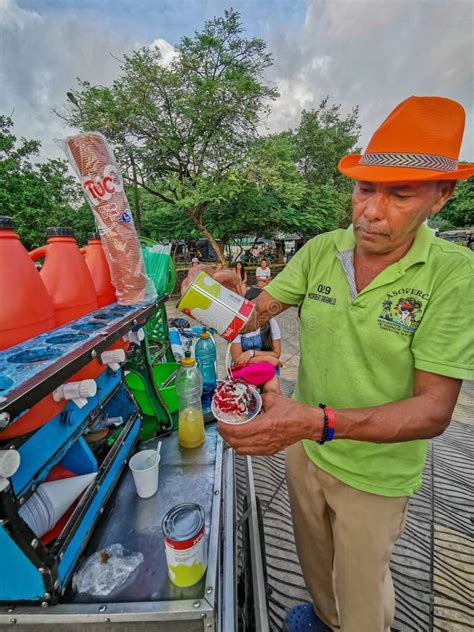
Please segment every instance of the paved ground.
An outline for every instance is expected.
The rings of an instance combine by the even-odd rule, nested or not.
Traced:
[[[392,561],[392,569],[397,595],[396,620],[392,630],[426,632],[433,630],[463,632],[474,629],[472,598],[474,591],[473,525],[474,485],[473,467],[474,457],[474,382],[463,386],[450,426],[443,436],[432,441],[425,470],[423,487],[411,501],[406,529],[396,548]],[[272,630],[280,630],[285,611],[294,604],[308,599],[295,550],[284,473],[284,456],[281,452],[273,457],[253,458],[256,489],[263,506],[268,581],[271,592],[269,607]],[[295,386],[299,357],[297,310],[291,309],[278,318],[282,333],[282,390],[289,395]],[[224,373],[225,342],[219,339],[217,343],[221,377]],[[244,488],[243,465],[240,461],[237,472],[238,486],[242,494]]]

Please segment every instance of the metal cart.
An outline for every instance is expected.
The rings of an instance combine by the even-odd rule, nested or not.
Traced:
[[[126,465],[135,448],[140,428],[139,410],[123,382],[122,370],[107,370],[97,380],[97,394],[80,410],[69,404],[63,412],[32,433],[15,439],[10,446],[21,452],[23,467],[0,491],[0,517],[2,592],[0,611],[0,625],[11,625],[26,632],[36,629],[81,632],[152,632],[215,632],[231,632],[237,629],[236,565],[236,504],[233,451],[224,445],[213,423],[206,425],[206,443],[196,450],[180,450],[175,433],[163,439],[158,493],[148,500],[136,497],[132,477]],[[87,339],[66,347],[56,359],[39,363],[0,400],[0,413],[7,422],[51,392],[128,331],[144,322],[167,298],[162,296],[157,304],[131,309],[103,308],[76,322],[72,331],[89,331]],[[52,545],[44,546],[17,513],[56,464],[83,461],[84,457],[98,476],[81,499],[56,541]],[[207,573],[199,583],[189,588],[177,588],[168,580],[161,525],[164,514],[173,506],[183,502],[197,502],[205,510],[208,553]],[[121,543],[126,550],[143,553],[144,560],[121,589],[100,600],[75,593],[71,587],[71,579],[85,557],[113,543]],[[250,554],[244,580],[253,594],[252,607],[257,609],[254,619],[259,631],[265,630],[265,596],[259,535],[256,525],[253,485],[249,479],[247,511],[241,519],[248,527]],[[109,409],[114,418],[120,411],[124,418],[122,433],[103,458],[95,461],[82,436],[96,417]],[[43,334],[41,339],[22,343],[23,351],[47,345],[50,334]],[[0,358],[0,370],[8,364],[8,358]],[[69,335],[66,325],[61,334]],[[108,309],[110,319],[104,318]]]
[[[32,632],[29,624],[53,626],[57,632],[65,630],[110,631],[140,631],[213,632],[217,630],[228,632],[236,629],[235,507],[234,466],[233,451],[224,446],[214,423],[206,426],[206,440],[204,445],[194,450],[181,450],[178,445],[176,432],[162,441],[158,494],[149,499],[137,498],[131,473],[125,469],[95,529],[84,553],[86,556],[113,543],[120,543],[130,551],[140,551],[144,556],[144,560],[123,588],[107,598],[97,599],[74,593],[70,587],[58,604],[44,608],[19,606],[0,609],[0,623],[16,623],[15,628]],[[208,551],[208,566],[206,576],[196,585],[189,588],[178,588],[168,581],[161,525],[162,517],[174,504],[188,501],[197,502],[205,510]]]

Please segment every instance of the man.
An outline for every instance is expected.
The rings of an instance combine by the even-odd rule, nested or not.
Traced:
[[[198,257],[193,257],[191,261],[192,267],[193,269],[197,267],[198,266],[200,262]]]
[[[256,278],[258,287],[263,288],[267,286],[270,282],[271,278],[271,271],[267,264],[267,260],[263,257],[260,261],[260,265],[256,269]]]
[[[345,156],[338,165],[343,174],[356,180],[353,196],[353,224],[349,229],[323,234],[307,243],[256,300],[258,325],[293,305],[301,305],[300,360],[297,384],[292,400],[278,394],[263,394],[264,412],[251,422],[238,427],[220,423],[219,432],[239,453],[255,455],[271,454],[286,448],[287,480],[298,556],[313,603],[297,606],[287,615],[286,628],[291,632],[339,630],[343,632],[381,632],[390,630],[394,615],[394,593],[389,568],[391,552],[403,528],[409,498],[420,486],[428,439],[441,434],[449,423],[463,379],[473,379],[474,367],[472,334],[474,258],[471,252],[434,237],[423,222],[440,210],[450,197],[456,181],[474,175],[474,165],[457,164],[464,126],[464,110],[457,102],[438,97],[412,97],[401,103],[375,132],[364,155]],[[247,327],[255,330],[257,321]]]

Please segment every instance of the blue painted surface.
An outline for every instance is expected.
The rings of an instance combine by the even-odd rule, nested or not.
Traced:
[[[108,473],[90,503],[86,513],[74,536],[69,544],[59,565],[58,570],[58,576],[61,586],[66,583],[77,559],[83,543],[86,539],[92,524],[103,504],[104,498],[113,484],[140,431],[141,419],[137,418],[124,444],[116,456],[114,461]]]
[[[98,468],[97,460],[83,437],[80,437],[79,440],[74,443],[59,464],[77,475],[82,475],[97,472]]]
[[[69,402],[63,412],[41,427],[26,441],[19,448],[21,459],[20,467],[11,479],[12,487],[16,494],[25,493],[33,484],[37,484],[45,478],[52,467],[66,454],[73,442],[72,438],[77,429],[84,421],[90,413],[116,385],[121,380],[121,371],[114,374],[107,370],[97,378],[97,395],[89,400],[83,408],[79,409],[73,402]],[[56,455],[54,462],[50,460]]]
[[[145,307],[147,303],[131,306],[120,306],[115,303],[90,313],[78,320],[35,337],[0,352],[0,395],[7,397],[13,389],[55,363],[58,358],[82,346],[86,340],[91,339],[101,340],[101,336],[107,328],[121,320],[125,316]],[[22,361],[26,359],[34,360],[41,357],[39,351],[44,351],[44,360],[26,362]],[[81,334],[78,338],[77,334]]]
[[[31,600],[37,600],[43,597],[45,590],[42,577],[36,568],[28,558],[22,552],[3,527],[0,527],[0,559],[1,563],[0,582],[0,601]]]
[[[137,411],[137,407],[125,385],[122,385],[107,404],[105,411],[108,417],[112,418],[121,416],[124,421],[130,417],[132,413]]]

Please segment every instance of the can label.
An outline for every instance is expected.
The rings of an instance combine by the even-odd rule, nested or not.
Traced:
[[[205,544],[205,531],[204,526],[194,537],[184,541],[177,541],[173,540],[168,537],[164,538],[168,571],[168,575],[172,583],[180,587],[186,587],[191,586],[198,582],[204,575],[207,567],[207,552]]]
[[[217,282],[211,276],[204,272],[200,272],[186,291],[179,302],[177,307],[184,313],[206,326],[214,328],[221,337],[228,341],[232,341],[246,324],[254,309],[253,303]]]

